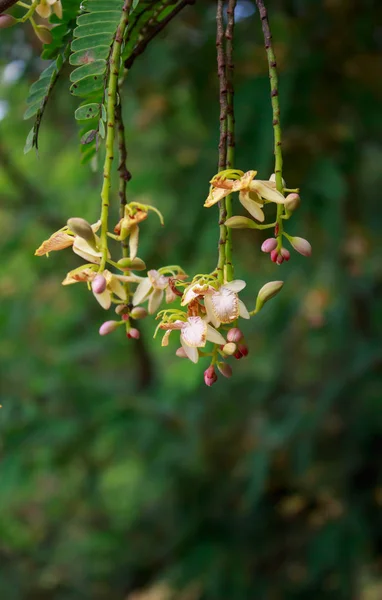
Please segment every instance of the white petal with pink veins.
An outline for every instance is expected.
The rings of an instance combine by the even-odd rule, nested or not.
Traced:
[[[217,291],[211,295],[211,299],[214,313],[217,319],[222,323],[229,323],[235,320],[239,316],[238,298],[236,294],[223,286]]]
[[[192,347],[204,347],[206,342],[207,327],[207,323],[200,317],[189,317],[182,327],[181,334],[181,339],[188,345]]]
[[[154,270],[149,270],[147,274],[151,282],[153,287],[156,289],[163,290],[167,287],[168,283],[168,278],[163,275],[161,275],[158,271]]]

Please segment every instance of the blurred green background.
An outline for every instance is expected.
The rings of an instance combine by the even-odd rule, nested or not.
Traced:
[[[309,260],[294,253],[290,262],[277,268],[260,250],[263,232],[234,232],[236,276],[248,280],[243,298],[251,307],[260,286],[270,279],[284,279],[284,290],[245,326],[250,351],[248,358],[234,362],[234,376],[208,389],[203,382],[204,361],[195,366],[174,356],[175,345],[160,349],[160,339],[152,340],[155,321],[146,319],[140,342],[125,339],[120,331],[101,339],[97,329],[106,316],[83,286],[60,287],[65,273],[81,263],[70,251],[52,254],[49,259],[34,257],[36,247],[71,216],[82,216],[93,222],[98,218],[100,174],[80,165],[77,127],[72,114],[79,103],[69,95],[67,79],[58,84],[43,123],[39,155],[23,155],[24,140],[32,124],[22,120],[28,88],[46,65],[38,58],[40,47],[28,26],[0,31],[0,205],[1,219],[0,324],[1,409],[0,414],[0,598],[6,600],[380,600],[382,596],[382,383],[381,312],[382,68],[382,4],[376,0],[269,0],[268,5],[280,72],[286,184],[300,187],[303,202],[287,229],[312,241],[313,255]],[[160,229],[154,217],[145,225],[140,254],[150,268],[179,262],[190,275],[211,270],[216,264],[217,210],[201,208],[217,163],[218,97],[215,58],[215,2],[202,0],[186,10],[135,64],[124,90],[131,181],[129,199],[150,202],[163,211],[167,227]],[[253,0],[238,0],[235,47],[236,73],[237,169],[257,169],[261,178],[268,178],[273,169],[269,84],[260,28]]]

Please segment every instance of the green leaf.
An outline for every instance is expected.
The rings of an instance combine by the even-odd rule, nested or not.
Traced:
[[[33,146],[34,134],[34,127],[32,127],[32,128],[28,134],[28,136],[27,136],[24,148],[24,154],[26,154],[31,150]]]
[[[96,75],[100,75],[104,74],[106,67],[106,62],[104,59],[100,59],[88,64],[78,68],[73,71],[70,76],[70,81],[74,83],[78,81],[87,76]]]
[[[99,115],[100,111],[100,105],[96,103],[90,103],[92,104],[87,104],[78,108],[75,112],[75,116],[76,120],[85,120],[96,117]]]
[[[104,45],[93,48],[89,50],[84,50],[72,53],[69,59],[69,64],[75,66],[80,65],[78,66],[90,64],[95,61],[99,59],[106,59],[110,51],[110,46]]]
[[[104,123],[102,119],[100,119],[99,122],[99,132],[100,136],[104,139],[106,134],[105,127]]]

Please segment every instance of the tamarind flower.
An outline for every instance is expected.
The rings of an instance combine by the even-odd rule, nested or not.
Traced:
[[[123,301],[127,301],[128,300],[125,288],[120,281],[124,281],[124,276],[118,276],[105,269],[102,274],[97,273],[91,266],[85,265],[73,270],[68,273],[62,283],[62,285],[68,285],[80,282],[94,283],[97,278],[103,277],[105,280],[105,286],[92,286],[92,291],[94,296],[100,305],[106,310],[110,309],[113,294]],[[97,293],[98,289],[103,290]]]
[[[166,302],[169,303],[173,302],[177,297],[177,296],[172,289],[170,283],[171,277],[163,275],[163,274],[156,270],[149,270],[147,273],[147,277],[141,279],[139,284],[135,291],[132,302],[135,307],[148,299],[148,311],[151,315],[156,312],[161,304],[165,295]],[[177,275],[177,279],[183,279],[187,276],[185,273],[180,271]]]
[[[245,173],[238,171],[228,170],[217,174],[211,181],[210,193],[204,205],[206,207],[210,207],[227,196],[234,192],[239,192],[239,201],[248,212],[258,221],[263,222],[265,218],[262,208],[265,201],[281,204],[285,204],[285,198],[280,192],[276,190],[276,185],[274,181],[255,180],[257,171],[252,170]],[[230,175],[236,177],[230,179]]]
[[[199,316],[189,316],[186,321],[178,320],[174,322],[163,322],[158,326],[165,331],[162,341],[162,346],[167,346],[171,332],[174,330],[180,330],[180,343],[186,355],[192,362],[197,363],[199,358],[198,348],[203,348],[207,341],[220,345],[225,345],[225,339],[218,331]]]
[[[64,249],[71,246],[74,252],[89,262],[98,264],[101,259],[102,253],[97,250],[97,246],[99,242],[98,236],[94,235],[95,244],[92,245],[82,237],[73,233],[67,225],[52,234],[48,240],[45,240],[35,252],[36,257],[37,256],[49,255],[50,252]],[[101,224],[100,220],[90,226],[93,233],[97,232]]]
[[[204,298],[204,304],[209,322],[215,327],[219,327],[221,323],[225,324],[233,322],[240,316],[245,319],[249,319],[250,316],[244,303],[239,299],[238,294],[246,285],[246,282],[241,280],[233,280],[222,285],[217,289],[210,285],[201,285],[197,282],[185,290],[181,304],[184,306],[188,304],[198,296]]]
[[[41,18],[48,19],[53,11],[61,20],[62,16],[62,7],[61,0],[41,0],[36,7],[36,11]]]

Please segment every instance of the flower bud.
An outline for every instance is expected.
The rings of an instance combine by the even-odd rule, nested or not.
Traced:
[[[250,219],[246,217],[242,216],[235,216],[228,218],[225,222],[225,226],[230,228],[239,229],[254,229],[256,228],[256,224]]]
[[[231,342],[229,342],[222,347],[222,350],[225,355],[229,356],[233,355],[236,351],[237,348],[235,343]]]
[[[5,14],[1,14],[0,17],[0,28],[7,28],[11,27],[17,23],[17,19],[12,16],[13,15]]]
[[[266,253],[270,253],[272,251],[276,249],[277,245],[277,240],[274,238],[267,238],[263,243],[261,246],[261,250]]]
[[[294,249],[302,255],[307,257],[311,255],[312,249],[311,245],[306,239],[299,237],[290,237],[289,240]]]
[[[131,328],[128,332],[127,330],[127,337],[130,339],[138,339],[140,338],[140,334],[139,330],[135,328]]]
[[[237,349],[237,350],[234,355],[233,355],[235,359],[239,360],[243,358],[243,355],[239,349]]]
[[[278,255],[279,257],[278,250],[274,249],[276,250],[272,250],[270,254],[270,259],[271,257],[272,262],[276,263],[277,261]]]
[[[291,256],[289,251],[285,248],[282,248],[280,252],[281,254],[281,255],[285,261],[289,261],[290,257]]]
[[[277,255],[276,263],[277,265],[281,265],[284,261],[284,259],[281,253]]]
[[[299,194],[295,193],[291,193],[286,196],[285,203],[285,208],[290,212],[294,212],[299,206],[301,202],[301,200]]]
[[[257,297],[255,311],[256,313],[259,312],[265,303],[272,298],[280,291],[284,284],[284,282],[280,281],[273,281],[265,284],[260,290]]]
[[[50,31],[47,27],[40,25],[36,25],[34,29],[35,33],[40,40],[41,41],[45,44],[50,44],[52,41],[52,35]]]
[[[119,315],[124,313],[127,312],[128,312],[128,306],[125,304],[118,304],[115,309],[115,313]]]
[[[276,174],[274,173],[272,173],[269,179],[269,181],[274,182],[275,184],[276,180]],[[284,179],[282,177],[282,184],[285,188],[286,187],[286,183]]]
[[[107,284],[105,277],[101,274],[97,274],[91,284],[92,290],[95,294],[100,294],[105,291]]]
[[[239,328],[235,327],[229,330],[227,334],[227,338],[228,342],[237,342],[241,340],[243,336],[243,334]]]
[[[86,241],[92,248],[96,249],[96,242],[95,235],[90,224],[86,220],[82,218],[70,218],[67,222],[68,228],[76,235],[80,237]]]
[[[132,318],[136,320],[145,318],[148,314],[147,310],[145,308],[138,306],[136,307],[135,307],[131,310],[130,315]]]
[[[238,344],[238,351],[241,353],[242,357],[246,357],[249,353],[249,350],[247,345],[245,344]]]
[[[120,324],[120,322],[111,320],[105,322],[101,325],[99,330],[99,334],[103,336],[108,334],[115,330]]]
[[[183,358],[188,358],[186,353],[183,347],[179,347],[176,351],[176,356]]]
[[[223,376],[227,378],[230,378],[232,375],[232,367],[228,364],[223,362],[219,362],[217,365],[218,369]]]
[[[211,365],[210,366],[204,373],[204,381],[207,386],[212,386],[217,380],[217,376],[215,372],[214,367],[215,366]]]
[[[133,259],[126,257],[121,259],[120,259],[117,264],[118,264],[119,268],[123,270],[137,270],[137,271],[146,269],[146,265],[144,261],[141,259],[137,257]]]

